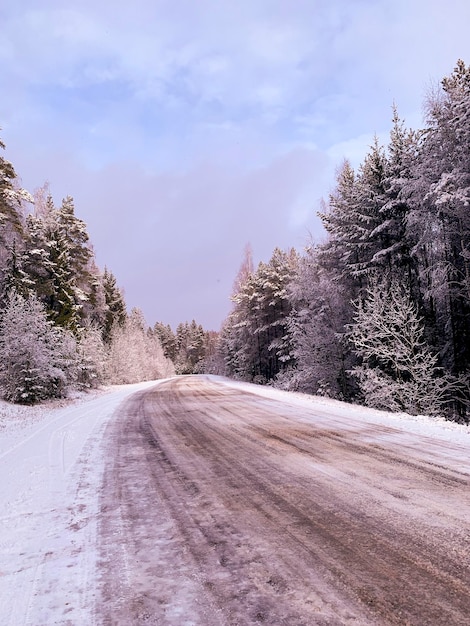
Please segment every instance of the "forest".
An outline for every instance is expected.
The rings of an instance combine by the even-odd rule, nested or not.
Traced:
[[[326,235],[321,243],[312,242],[303,251],[274,249],[270,260],[255,267],[248,245],[233,287],[232,308],[219,333],[206,331],[196,321],[180,323],[175,332],[161,321],[149,328],[139,308],[128,313],[123,295],[111,270],[98,268],[85,223],[76,216],[73,198],[67,197],[56,207],[46,185],[31,195],[20,187],[13,165],[0,156],[0,389],[5,400],[32,403],[66,394],[70,388],[87,389],[105,383],[129,383],[177,374],[214,373],[238,379],[413,414],[443,415],[452,420],[469,423],[470,397],[470,69],[462,60],[426,99],[423,129],[409,130],[393,106],[389,144],[382,147],[376,138],[356,172],[347,160],[338,167],[334,189],[319,211]]]
[[[141,311],[135,308],[128,312],[123,294],[112,272],[106,268],[102,271],[97,266],[86,224],[76,216],[73,198],[68,196],[56,207],[46,184],[32,195],[20,187],[18,178],[12,164],[0,156],[0,391],[3,399],[17,403],[32,404],[48,399],[66,396],[72,390],[87,390],[105,384],[122,384],[157,379],[180,373],[191,373],[202,370],[203,356],[215,342],[214,333],[207,332],[194,321],[179,324],[174,334],[169,326],[158,323],[152,328],[148,326]]]
[[[271,259],[254,269],[251,253],[248,247],[233,289],[233,308],[222,327],[218,348],[218,370],[230,377],[363,404],[380,409],[430,415],[443,415],[456,421],[469,422],[470,302],[470,68],[459,60],[453,72],[426,98],[424,129],[409,130],[393,106],[389,144],[382,147],[376,138],[356,172],[347,160],[339,166],[333,191],[319,213],[327,235],[323,242],[310,244],[303,252],[274,250]]]

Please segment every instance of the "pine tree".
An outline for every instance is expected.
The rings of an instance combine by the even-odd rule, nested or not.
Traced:
[[[19,186],[15,170],[12,164],[0,155],[0,298],[4,298],[6,294],[19,277],[15,272],[21,272],[19,259],[24,235],[23,231],[24,219],[24,204],[33,201],[31,195]],[[0,140],[0,149],[5,149],[4,143]]]
[[[85,327],[90,324],[97,328],[104,329],[106,325],[106,318],[108,311],[102,273],[96,264],[94,256],[88,262],[88,273],[87,298],[82,304],[82,319],[81,324]]]
[[[223,375],[225,371],[223,360],[220,358],[219,343],[220,333],[216,331],[204,331],[204,356],[199,365],[199,369],[200,373]]]
[[[125,301],[122,292],[117,285],[116,277],[106,267],[102,277],[102,283],[104,294],[106,308],[103,335],[104,341],[109,343],[113,329],[117,326],[123,326],[127,318]]]
[[[177,374],[190,374],[194,373],[194,363],[190,356],[192,338],[191,335],[191,328],[188,322],[182,322],[177,325],[175,336],[176,349],[175,362],[175,369]],[[193,319],[193,323],[195,326],[195,322]]]
[[[153,328],[153,332],[158,338],[160,342],[166,357],[175,363],[176,359],[176,338],[169,324],[166,325],[161,322],[156,322]]]
[[[62,202],[61,208],[57,211],[57,221],[58,229],[66,245],[68,255],[74,280],[76,294],[75,295],[77,301],[87,301],[90,287],[90,265],[94,255],[89,243],[89,237],[85,222],[75,216],[75,210],[73,198],[68,195]]]
[[[416,241],[412,231],[408,228],[410,211],[412,207],[410,201],[413,173],[413,168],[417,158],[420,139],[420,134],[406,129],[403,122],[399,117],[395,105],[393,111],[393,125],[390,135],[390,140],[383,180],[383,204],[380,209],[382,221],[371,235],[380,238],[380,247],[373,257],[372,262],[378,270],[399,276],[401,281],[406,281],[407,287],[419,301],[419,284],[416,258],[412,255],[412,251]]]
[[[337,174],[337,185],[324,211],[319,215],[330,237],[325,248],[337,258],[342,267],[342,272],[345,276],[354,277],[360,289],[366,284],[366,276],[375,266],[377,255],[384,247],[383,235],[381,229],[386,217],[380,211],[386,202],[385,181],[387,163],[383,149],[375,138],[369,152],[356,175],[347,160]]]
[[[77,294],[75,279],[69,246],[64,235],[60,230],[56,221],[57,213],[53,207],[49,206],[50,212],[41,218],[30,214],[26,221],[26,238],[25,249],[22,259],[23,268],[33,285],[33,289],[41,301],[46,307],[49,317],[57,324],[66,328],[76,331],[80,323],[81,304]]]
[[[202,371],[205,353],[205,332],[202,326],[192,319],[189,329],[187,356],[189,365],[192,373],[201,373]]]
[[[233,295],[232,299],[234,303],[233,311],[227,319],[221,334],[220,345],[226,352],[226,363],[229,371],[234,377],[257,382],[266,382],[273,379],[283,370],[287,368],[292,357],[290,338],[288,330],[288,320],[290,312],[290,306],[288,294],[288,286],[296,270],[297,254],[293,249],[287,252],[275,249],[269,263],[260,262],[256,271],[252,273],[246,272],[243,283],[238,279],[238,292]]]
[[[21,188],[16,184],[17,176],[12,164],[0,155],[0,249],[10,242],[12,233],[16,233],[22,236],[23,216],[22,206],[24,202],[33,202],[33,198],[28,192]],[[5,145],[0,139],[0,149],[5,149]]]
[[[470,361],[470,214],[468,210],[470,199],[470,69],[460,60],[453,73],[442,81],[442,89],[428,99],[428,124],[414,171],[415,181],[414,208],[412,219],[418,235],[417,251],[419,255],[421,275],[428,318],[434,327],[434,338],[439,347],[443,365],[456,375],[467,372]]]
[[[352,268],[360,263],[362,259],[360,247],[361,232],[358,231],[356,226],[358,205],[357,177],[349,161],[345,160],[336,173],[336,187],[330,195],[328,204],[324,204],[323,211],[318,214],[329,237],[323,248],[332,259],[336,269],[341,275],[350,277],[352,273]]]
[[[34,284],[23,269],[23,260],[22,255],[18,250],[18,244],[16,239],[13,239],[12,244],[7,247],[7,254],[5,267],[2,273],[2,279],[0,283],[1,288],[0,295],[0,308],[6,306],[9,294],[13,291],[27,298],[33,292]]]

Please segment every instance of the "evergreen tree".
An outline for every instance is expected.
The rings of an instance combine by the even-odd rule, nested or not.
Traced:
[[[153,332],[158,338],[160,342],[166,357],[175,363],[176,359],[176,339],[175,335],[172,330],[170,325],[166,325],[161,322],[156,322],[153,328]]]
[[[29,215],[26,220],[26,235],[25,248],[22,258],[22,266],[32,282],[33,290],[45,305],[49,315],[58,325],[69,328],[77,334],[80,327],[90,322],[104,324],[105,308],[105,300],[99,272],[95,265],[93,252],[90,246],[85,223],[75,216],[72,197],[67,197],[60,208],[56,210],[51,195],[44,196],[47,188],[42,188],[37,194],[37,209],[34,215]]]
[[[186,322],[178,324],[176,331],[175,340],[176,347],[175,366],[177,374],[189,374],[198,373],[202,365],[205,352],[205,343],[204,330],[202,326],[197,324],[194,319],[190,323]]]
[[[23,267],[34,286],[34,291],[46,307],[49,317],[58,325],[76,331],[80,324],[81,298],[77,290],[70,249],[65,236],[58,226],[56,218],[58,213],[52,208],[47,216],[41,217],[29,215],[26,221],[26,244],[23,256]]]
[[[23,268],[23,261],[22,254],[18,252],[18,244],[16,239],[13,239],[11,245],[7,246],[7,254],[5,267],[2,273],[2,278],[0,282],[1,289],[0,296],[0,308],[5,307],[7,303],[9,294],[14,291],[17,293],[26,297],[33,292],[34,285]]]
[[[57,219],[58,229],[65,241],[70,261],[74,287],[74,297],[80,311],[80,323],[86,323],[86,320],[99,319],[104,315],[104,296],[99,278],[99,273],[95,264],[94,253],[90,244],[86,223],[76,216],[73,198],[68,195],[62,202],[61,206],[57,213]]]
[[[338,259],[343,275],[354,278],[360,290],[367,282],[365,278],[375,265],[379,254],[388,243],[382,228],[386,219],[381,210],[386,202],[385,182],[387,163],[383,149],[375,138],[374,143],[356,175],[347,160],[337,174],[337,185],[330,197],[328,206],[319,215],[330,237],[325,248]]]
[[[351,319],[352,308],[340,276],[322,265],[318,247],[309,247],[299,262],[298,269],[290,285],[290,298],[292,309],[289,324],[293,347],[293,356],[295,367],[278,380],[278,385],[284,388],[345,399],[351,398],[354,387],[348,371],[354,365],[354,357],[350,348],[344,340],[345,326]]]
[[[219,357],[219,341],[220,333],[216,331],[204,331],[204,357],[199,363],[199,373],[216,374],[221,376],[224,372],[224,368]]]
[[[269,263],[260,263],[255,273],[246,273],[243,284],[238,280],[238,291],[232,298],[235,307],[227,320],[221,333],[221,345],[226,353],[226,364],[229,372],[235,377],[256,382],[266,382],[273,379],[291,363],[292,354],[288,323],[290,308],[288,293],[288,286],[295,272],[297,263],[297,254],[293,249],[287,252],[275,249]]]
[[[123,326],[127,318],[125,301],[122,292],[117,285],[116,278],[106,267],[102,277],[102,285],[104,292],[105,306],[106,304],[103,334],[104,341],[108,343],[111,339],[111,335],[116,326]]]
[[[390,135],[390,140],[383,181],[383,203],[380,209],[382,221],[371,236],[380,236],[380,246],[372,259],[376,269],[399,276],[401,281],[405,281],[410,292],[419,300],[419,284],[416,260],[412,253],[416,240],[413,233],[408,227],[411,208],[410,198],[413,174],[413,167],[418,154],[420,134],[406,129],[403,122],[399,117],[396,107],[393,107],[393,125]]]
[[[22,206],[24,202],[32,202],[33,198],[29,193],[17,185],[17,176],[12,164],[0,155],[0,250],[11,241],[11,236],[13,232],[22,235],[22,222],[23,224]],[[0,149],[5,149],[5,145],[0,139]],[[0,256],[0,262],[2,261]]]
[[[12,164],[0,155],[0,297],[5,303],[5,295],[16,283],[19,278],[17,271],[21,272],[19,259],[23,240],[24,204],[33,200],[30,194],[19,186],[15,170]],[[0,140],[0,150],[5,149],[4,143]]]
[[[78,287],[88,284],[88,273],[89,263],[93,257],[93,253],[89,243],[89,237],[85,222],[75,216],[75,210],[73,198],[68,195],[62,202],[61,208],[57,211],[57,221],[58,229],[66,243],[72,270]]]
[[[324,204],[323,211],[318,214],[329,236],[323,247],[327,255],[332,258],[337,271],[344,277],[352,277],[352,268],[360,264],[363,258],[360,244],[362,232],[357,227],[358,198],[357,177],[349,161],[345,160],[336,173],[336,187],[330,195],[328,204]]]
[[[453,73],[442,81],[442,89],[428,99],[428,126],[425,132],[419,156],[414,168],[414,204],[411,219],[417,234],[416,249],[420,265],[420,273],[428,323],[433,327],[433,338],[439,348],[443,365],[451,372],[457,375],[467,372],[470,361],[470,215],[468,208],[470,201],[470,69],[460,60]]]
[[[106,317],[108,310],[103,282],[103,277],[102,273],[96,264],[94,256],[88,262],[88,271],[87,298],[82,304],[82,325],[85,327],[90,324],[97,328],[102,329],[102,334],[107,322]]]

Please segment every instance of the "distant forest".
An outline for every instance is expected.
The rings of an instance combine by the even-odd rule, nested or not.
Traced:
[[[159,322],[149,329],[139,309],[127,312],[124,297],[111,270],[97,268],[85,223],[76,217],[73,199],[68,197],[56,208],[46,186],[35,193],[34,198],[19,187],[13,165],[0,157],[0,389],[7,400],[30,403],[65,394],[70,387],[87,388],[104,383],[125,383],[187,373],[215,373],[238,379],[414,414],[441,415],[460,422],[470,422],[470,69],[460,60],[454,70],[426,100],[424,129],[408,130],[394,106],[389,143],[384,147],[375,139],[357,172],[347,160],[338,167],[335,187],[319,213],[327,234],[323,243],[313,243],[303,251],[274,249],[271,259],[254,268],[249,245],[233,287],[232,308],[219,333],[205,331],[196,321],[180,323],[176,329]]]

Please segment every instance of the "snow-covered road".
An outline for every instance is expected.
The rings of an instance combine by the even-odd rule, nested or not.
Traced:
[[[192,376],[111,389],[60,407],[14,410],[0,402],[0,626],[69,626],[155,624],[178,626],[241,626],[258,623],[298,625],[393,624],[468,624],[470,556],[470,428],[435,420],[383,413],[338,402],[207,377]]]
[[[77,626],[94,624],[94,600],[96,588],[96,542],[99,494],[101,486],[104,463],[102,440],[104,431],[116,408],[130,395],[156,383],[142,383],[114,388],[62,407],[51,405],[37,409],[16,409],[2,402],[0,407],[0,625],[5,626],[45,626],[68,624]]]

